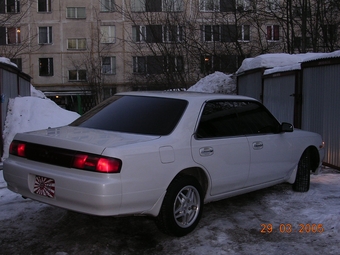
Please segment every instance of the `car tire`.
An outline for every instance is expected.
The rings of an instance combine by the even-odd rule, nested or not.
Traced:
[[[203,192],[201,186],[195,178],[190,176],[177,176],[171,183],[168,188],[159,214],[156,219],[156,224],[161,231],[169,235],[180,237],[192,232],[196,227],[201,218],[203,207]]]
[[[293,184],[293,190],[299,192],[306,192],[309,190],[310,184],[310,176],[311,164],[310,153],[306,150],[301,157],[299,162],[295,181]]]

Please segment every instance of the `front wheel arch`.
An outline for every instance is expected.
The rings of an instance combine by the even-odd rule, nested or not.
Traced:
[[[293,184],[293,190],[299,192],[306,192],[309,190],[310,184],[310,177],[311,171],[315,172],[319,165],[319,160],[320,160],[318,151],[315,147],[311,146],[310,145],[303,153],[298,163],[295,181]]]

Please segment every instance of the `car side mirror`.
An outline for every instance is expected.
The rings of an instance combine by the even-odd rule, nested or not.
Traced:
[[[293,132],[294,130],[294,129],[293,125],[289,123],[283,122],[281,125],[281,132]]]

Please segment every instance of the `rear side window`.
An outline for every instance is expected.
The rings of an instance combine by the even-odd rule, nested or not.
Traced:
[[[251,101],[212,101],[205,104],[196,134],[197,138],[210,138],[225,137],[245,135],[271,133],[277,133],[279,130],[279,123],[269,112],[264,106],[257,102]]]
[[[167,98],[136,96],[114,96],[105,101],[82,116],[69,125],[98,129],[121,132],[138,134],[155,135],[167,135],[171,133],[179,121],[187,106],[187,101],[183,100]]]

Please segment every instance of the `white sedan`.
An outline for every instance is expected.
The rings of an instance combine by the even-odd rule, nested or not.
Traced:
[[[310,174],[318,172],[324,156],[323,142],[319,134],[295,129],[291,124],[278,122],[264,106],[254,99],[241,96],[186,92],[128,92],[118,94],[99,105],[67,126],[32,132],[17,134],[10,146],[10,157],[5,160],[3,173],[9,189],[25,197],[70,210],[99,216],[145,215],[153,215],[160,230],[170,235],[183,236],[194,230],[200,220],[204,204],[210,202],[268,187],[280,183],[287,182],[292,184],[294,190],[304,192],[309,190]]]

